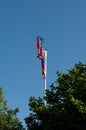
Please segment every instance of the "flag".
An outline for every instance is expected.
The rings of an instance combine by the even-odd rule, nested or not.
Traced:
[[[37,44],[38,56],[36,56],[40,59],[42,59],[44,57],[43,54],[43,48],[42,43],[43,45],[43,40],[39,35],[37,38]]]
[[[42,79],[44,80],[46,78],[47,68],[47,50],[45,50],[43,51],[44,55],[43,59],[41,59],[41,63],[42,71]]]
[[[37,56],[41,61],[42,75],[42,76],[43,81],[46,77],[47,67],[47,51],[44,47],[43,45],[44,41],[44,39],[42,37],[38,36],[37,39],[37,46],[38,56]]]

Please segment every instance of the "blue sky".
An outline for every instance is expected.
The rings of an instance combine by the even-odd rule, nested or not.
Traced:
[[[66,73],[68,69],[72,68],[77,61],[81,61],[86,64],[86,7],[86,1],[84,0],[28,0],[5,0],[0,2],[0,85],[3,89],[5,98],[8,100],[8,107],[13,108],[19,107],[20,109],[18,116],[22,122],[24,122],[24,118],[29,115],[28,104],[28,100],[31,95],[36,97],[43,96],[44,83],[41,76],[41,68],[40,61],[36,58],[37,54],[36,45],[36,36],[41,35],[45,40],[45,45],[48,51],[48,59],[47,82],[47,89],[56,79],[56,71],[58,70],[64,73]]]

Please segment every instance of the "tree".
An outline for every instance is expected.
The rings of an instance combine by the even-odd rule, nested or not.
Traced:
[[[4,99],[3,94],[2,88],[0,88],[0,130],[23,130],[23,127],[21,123],[17,117],[17,113],[19,112],[19,108],[15,108],[14,110],[8,108],[7,105],[7,101]]]
[[[43,98],[40,98],[40,96],[37,100],[35,97],[30,97],[29,100],[29,107],[30,111],[31,111],[29,116],[25,118],[25,121],[29,130],[64,130],[86,130],[86,65],[80,62],[76,64],[75,65],[75,66],[69,70],[67,74],[64,74],[58,71],[57,74],[57,80],[50,86],[50,90],[47,90],[46,93],[46,97],[44,97],[47,102],[47,106],[44,105]]]

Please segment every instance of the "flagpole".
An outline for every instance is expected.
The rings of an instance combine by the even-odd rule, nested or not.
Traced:
[[[47,49],[45,52],[45,72],[44,85],[44,97],[46,97],[46,93],[47,85]],[[44,99],[44,103],[46,107],[46,99]]]
[[[44,98],[46,97],[46,85],[47,81],[46,83],[46,77],[44,80]],[[46,105],[46,99],[44,99],[44,101],[45,107]]]

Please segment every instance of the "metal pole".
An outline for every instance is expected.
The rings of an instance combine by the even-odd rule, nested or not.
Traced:
[[[44,55],[45,59],[44,57],[45,63],[45,73],[44,86],[44,97],[46,97],[46,91],[47,81],[46,77],[47,79],[47,51],[46,49]],[[46,107],[46,100],[44,100],[44,103]]]
[[[46,97],[46,79],[45,77],[44,84],[44,97]],[[46,100],[44,98],[44,103],[46,107]]]

